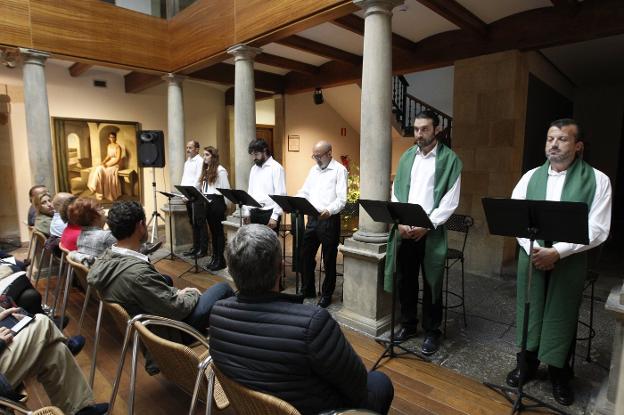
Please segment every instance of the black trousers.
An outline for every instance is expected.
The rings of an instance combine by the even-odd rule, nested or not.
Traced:
[[[206,212],[207,208],[204,202],[194,202],[196,203],[187,202],[186,205],[189,218],[193,231],[193,251],[198,251],[204,253],[206,253],[208,249],[208,234],[206,226]]]
[[[208,195],[207,198],[212,201],[208,212],[207,219],[208,226],[211,234],[212,252],[213,257],[218,259],[223,258],[225,243],[225,237],[222,222],[225,218],[226,205],[223,196],[217,195]]]
[[[322,251],[325,273],[325,277],[322,285],[321,294],[324,296],[331,296],[334,292],[336,281],[336,260],[341,228],[340,215],[336,214],[325,220],[319,220],[313,217],[309,217],[303,237],[300,261],[301,261],[303,274],[302,288],[304,293],[309,293],[316,292],[315,287],[315,282],[316,254],[320,245],[322,245]]]
[[[411,239],[402,239],[398,254],[397,265],[400,271],[400,275],[398,283],[398,291],[401,313],[401,322],[404,327],[416,328],[418,323],[417,314],[419,290],[419,274],[422,269],[423,281],[423,297],[422,312],[423,316],[422,327],[427,333],[432,332],[439,332],[443,314],[442,290],[435,295],[435,302],[431,291],[431,287],[426,280],[423,264],[426,242],[426,236],[418,241]]]
[[[250,223],[262,224],[267,226],[271,218],[272,212],[273,214],[273,209],[264,210],[255,208],[250,210]],[[273,230],[279,235],[279,228],[281,221],[281,216],[278,216],[276,228]]]

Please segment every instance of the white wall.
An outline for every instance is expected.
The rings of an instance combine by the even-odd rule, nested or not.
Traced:
[[[121,73],[92,69],[80,77],[71,78],[65,66],[51,60],[46,66],[46,73],[50,113],[51,117],[66,117],[139,122],[142,129],[159,130],[167,131],[166,87],[164,83],[137,94],[126,94],[124,90],[124,80]],[[13,152],[15,170],[18,206],[22,240],[26,240],[28,236],[26,228],[23,224],[29,204],[27,190],[31,185],[28,152],[37,150],[28,148],[22,88],[22,76],[20,68],[10,69],[0,66],[0,85],[7,85],[11,101],[11,117]],[[201,146],[216,145],[218,134],[225,134],[225,112],[223,92],[203,84],[185,81],[184,88],[185,126],[187,137],[193,138],[199,141]],[[147,214],[153,210],[151,183],[151,170],[146,170],[143,175],[143,201]],[[171,185],[168,181],[167,167],[156,170],[157,189],[171,189]],[[96,88],[91,85],[94,79],[107,80],[107,88]],[[157,202],[160,207],[167,200],[158,194]],[[178,151],[184,152],[184,147]]]
[[[453,115],[453,96],[454,74],[454,66],[418,72],[406,75],[405,76],[409,84],[408,91],[409,94],[443,112],[451,116]]]

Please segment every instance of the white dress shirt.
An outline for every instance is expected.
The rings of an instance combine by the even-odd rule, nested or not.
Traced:
[[[438,144],[428,153],[424,156],[418,147],[411,170],[410,189],[407,203],[419,204],[428,215],[435,228],[445,223],[454,212],[459,204],[459,200],[461,184],[461,174],[453,185],[440,201],[439,206],[433,210],[434,202],[435,169],[437,149]],[[391,202],[398,202],[394,192],[394,184],[393,182]]]
[[[311,168],[302,188],[298,191],[297,196],[306,198],[319,212],[326,210],[332,215],[338,214],[345,207],[347,196],[347,186],[348,172],[342,164],[332,159],[326,167],[322,169],[316,164]]]
[[[284,168],[270,156],[261,166],[253,165],[250,171],[248,188],[248,192],[257,202],[261,204],[261,209],[265,210],[274,209],[270,218],[276,221],[283,211],[268,195],[286,195]],[[243,212],[243,216],[249,216],[249,207],[245,206]]]
[[[217,177],[214,183],[210,184],[206,181],[203,182],[201,192],[205,194],[213,194],[222,195],[216,188],[230,189],[230,185],[229,183],[227,170],[223,167],[220,164],[217,168]]]
[[[577,253],[590,249],[597,246],[606,240],[609,234],[611,219],[611,185],[609,179],[605,174],[594,168],[596,187],[594,198],[590,207],[588,218],[589,245],[576,244],[560,242],[554,243],[553,246],[557,251],[561,259],[571,255]],[[553,201],[560,201],[562,191],[564,186],[567,171],[557,172],[553,170],[549,167],[546,191],[546,200]],[[531,170],[524,174],[512,192],[512,199],[526,199],[527,187],[532,176],[539,167]],[[529,256],[530,243],[529,239],[521,238],[517,238],[519,244]],[[534,246],[540,246],[536,240]]]
[[[197,155],[191,158],[187,158],[184,164],[183,174],[181,182],[181,186],[193,186],[199,189],[199,181],[201,176],[203,163],[203,159],[201,155],[197,154]]]
[[[63,222],[63,221],[60,216],[60,213],[56,212],[55,212],[51,221],[50,230],[50,235],[60,237],[65,229],[67,225],[67,223]]]

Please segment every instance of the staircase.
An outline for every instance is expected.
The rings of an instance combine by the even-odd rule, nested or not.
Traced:
[[[394,115],[394,127],[405,137],[409,137],[413,136],[413,124],[415,115],[424,110],[429,110],[435,112],[439,116],[442,129],[438,135],[437,139],[450,147],[451,145],[452,117],[426,103],[407,93],[407,89],[409,85],[404,76],[393,76],[392,85],[392,111]]]

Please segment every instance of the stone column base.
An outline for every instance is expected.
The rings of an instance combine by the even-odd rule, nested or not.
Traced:
[[[593,407],[588,411],[592,415],[615,415],[615,404],[607,399],[607,395],[608,383],[608,379],[602,384],[595,401]]]
[[[383,274],[386,244],[375,244],[357,241],[350,237],[340,248],[343,254],[344,264],[343,308],[336,315],[336,319],[341,323],[359,330],[373,336],[378,336],[389,329],[390,323],[391,295],[383,291]]]
[[[228,215],[225,221],[222,221],[223,226],[226,240],[226,244],[230,242],[240,227],[240,217],[238,211],[235,211],[232,215]]]
[[[192,249],[193,239],[192,227],[189,220],[185,203],[180,198],[173,198],[171,201],[171,205],[165,204],[161,209],[165,217],[165,231],[166,239],[164,242],[169,249],[170,237],[169,217],[172,212],[173,216],[171,222],[173,229],[173,249],[174,253],[178,253]]]

